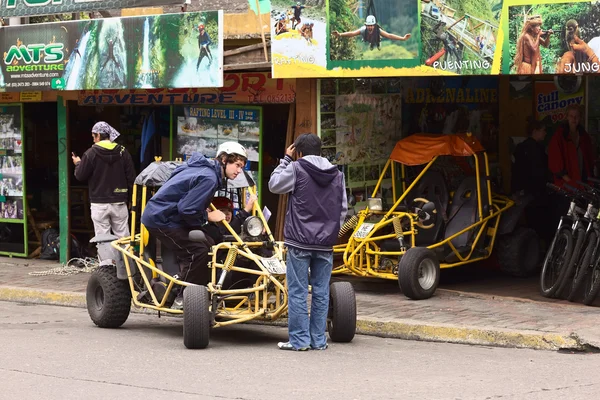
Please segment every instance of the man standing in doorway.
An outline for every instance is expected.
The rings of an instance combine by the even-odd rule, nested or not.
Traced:
[[[81,158],[72,153],[72,159],[75,166],[75,177],[80,181],[88,181],[89,187],[89,195],[91,206],[91,215],[94,225],[95,235],[108,234],[112,233],[120,238],[131,235],[128,225],[128,212],[127,203],[129,199],[129,189],[133,187],[134,181],[136,176],[133,162],[131,156],[124,146],[114,143],[115,139],[120,135],[112,126],[105,122],[97,122],[92,129],[92,136],[94,144],[85,152]]]
[[[287,148],[285,156],[269,178],[269,189],[274,194],[289,194],[284,231],[284,240],[287,247],[287,283],[289,296],[288,315],[289,342],[279,342],[278,347],[283,350],[305,351],[311,348],[317,350],[324,350],[328,347],[325,335],[329,302],[329,285],[333,262],[333,246],[337,243],[339,230],[347,211],[346,193],[343,174],[325,158],[321,157],[321,140],[316,134],[303,134],[297,138],[294,144]],[[312,287],[311,310],[309,319],[307,307],[308,288],[309,282]],[[298,161],[292,161],[295,155]]]

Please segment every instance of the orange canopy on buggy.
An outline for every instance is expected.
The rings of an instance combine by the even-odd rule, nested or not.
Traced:
[[[390,156],[392,160],[408,166],[413,166],[425,164],[431,161],[434,157],[438,156],[449,155],[461,157],[471,156],[478,152],[486,151],[476,137],[471,134],[453,134],[449,135],[439,134],[414,134],[397,142]]]

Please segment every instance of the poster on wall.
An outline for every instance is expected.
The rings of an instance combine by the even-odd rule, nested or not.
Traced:
[[[451,0],[443,1],[421,0],[421,28],[422,47],[421,60],[424,65],[461,75],[489,75],[491,71],[496,51],[496,40],[498,33],[503,0],[485,0],[477,1]]]
[[[505,39],[508,43],[504,52],[502,74],[576,74],[600,72],[600,64],[598,60],[600,53],[600,4],[595,1],[583,2],[534,2],[530,4],[509,6],[505,23]]]
[[[583,84],[577,90],[566,92],[558,88],[554,81],[540,82],[535,82],[535,91],[534,102],[536,119],[547,121],[547,128],[550,133],[553,132],[558,125],[565,122],[567,117],[567,107],[573,104],[583,107],[585,98]]]
[[[0,52],[3,56],[0,80],[0,91],[50,90],[133,89],[207,87],[221,87],[223,83],[223,22],[222,11],[209,12],[155,15],[149,16],[84,20],[6,27],[0,30]]]
[[[194,152],[198,152],[208,157],[215,157],[219,145],[227,141],[237,141],[246,148],[249,162],[259,162],[259,146],[261,130],[260,109],[252,108],[225,108],[183,107],[183,115],[177,116],[177,139],[176,150],[179,155],[189,157]]]
[[[0,105],[0,254],[21,255],[26,255],[27,246],[26,239],[26,224],[24,175],[22,116],[20,105]]]
[[[460,0],[304,0],[292,3],[281,0],[271,0],[272,71],[275,77],[362,77],[450,75],[484,75],[494,73],[494,63],[499,63],[501,50],[497,43],[503,4],[503,0],[464,1]]]
[[[411,0],[305,0],[295,2],[280,0],[271,0],[271,26],[273,73],[274,77],[352,77],[386,75],[419,74],[423,73],[413,69],[420,64],[419,27],[418,2]]]
[[[414,118],[404,118],[403,135],[407,136],[416,133],[449,134],[470,132],[479,140],[488,153],[493,154],[498,153],[499,121],[499,107],[498,80],[493,77],[456,77],[452,78],[430,78],[408,79],[403,80],[403,114]]]

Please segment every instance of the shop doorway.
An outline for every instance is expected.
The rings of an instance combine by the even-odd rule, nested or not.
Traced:
[[[58,125],[57,120],[57,103],[27,103],[23,104],[25,143],[25,177],[27,206],[26,211],[29,251],[30,257],[37,257],[41,252],[41,238],[45,230],[50,229],[59,230],[59,206],[58,195],[59,191],[58,166],[58,160],[59,144],[57,138]],[[66,151],[65,143],[62,143],[63,151]]]
[[[132,156],[134,163],[136,175],[159,156],[164,160],[170,160],[170,106],[80,106],[74,101],[68,103],[68,133],[69,151],[81,157],[93,144],[91,131],[94,124],[100,121],[105,121],[112,126],[121,134],[116,142],[124,146]],[[87,182],[80,182],[74,176],[74,164],[69,163],[70,185],[69,183],[70,233],[92,254],[96,251],[95,246],[90,246],[89,241],[94,235],[93,225],[90,214],[90,202]]]

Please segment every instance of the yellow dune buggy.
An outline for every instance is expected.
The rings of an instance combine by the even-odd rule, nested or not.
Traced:
[[[516,226],[528,200],[507,197],[493,192],[487,154],[478,140],[470,134],[443,135],[415,134],[397,142],[364,209],[347,219],[340,231],[340,238],[348,237],[347,242],[336,246],[333,251],[343,259],[343,264],[334,269],[334,274],[350,274],[363,277],[373,277],[397,280],[403,293],[410,299],[427,299],[433,295],[439,283],[441,268],[449,268],[488,259],[494,248],[501,269],[514,275],[530,275],[539,267],[540,243],[534,230]],[[467,176],[459,182],[453,192],[448,191],[448,173],[450,164]],[[407,173],[409,169],[417,177],[409,182]],[[383,184],[384,178],[392,184],[388,190]]]
[[[180,267],[175,254],[166,247],[159,248],[159,242],[140,224],[141,233],[136,233],[136,212],[143,213],[147,198],[165,182],[179,163],[173,162],[154,162],[138,176],[134,188],[131,233],[131,237],[119,238],[112,236],[94,237],[91,242],[97,243],[100,265],[91,275],[86,291],[88,313],[95,324],[104,328],[117,328],[126,322],[130,312],[131,302],[138,307],[171,314],[183,314],[183,340],[186,347],[192,349],[207,347],[211,329],[254,320],[273,321],[286,316],[288,301],[286,282],[285,248],[282,242],[275,241],[263,214],[256,201],[252,215],[244,221],[241,235],[236,233],[227,222],[223,222],[231,235],[224,235],[224,241],[211,247],[210,259],[211,279],[207,287],[191,284],[179,279]],[[350,342],[356,333],[356,300],[352,285],[346,282],[335,282],[331,284],[328,323],[329,336],[333,342]],[[248,191],[255,194],[255,185],[249,174],[244,173],[228,183],[227,195],[242,208]],[[183,310],[171,307],[176,297],[184,287],[183,296]],[[204,231],[190,231],[190,240],[206,241]],[[141,186],[141,209],[136,204],[136,198]]]

